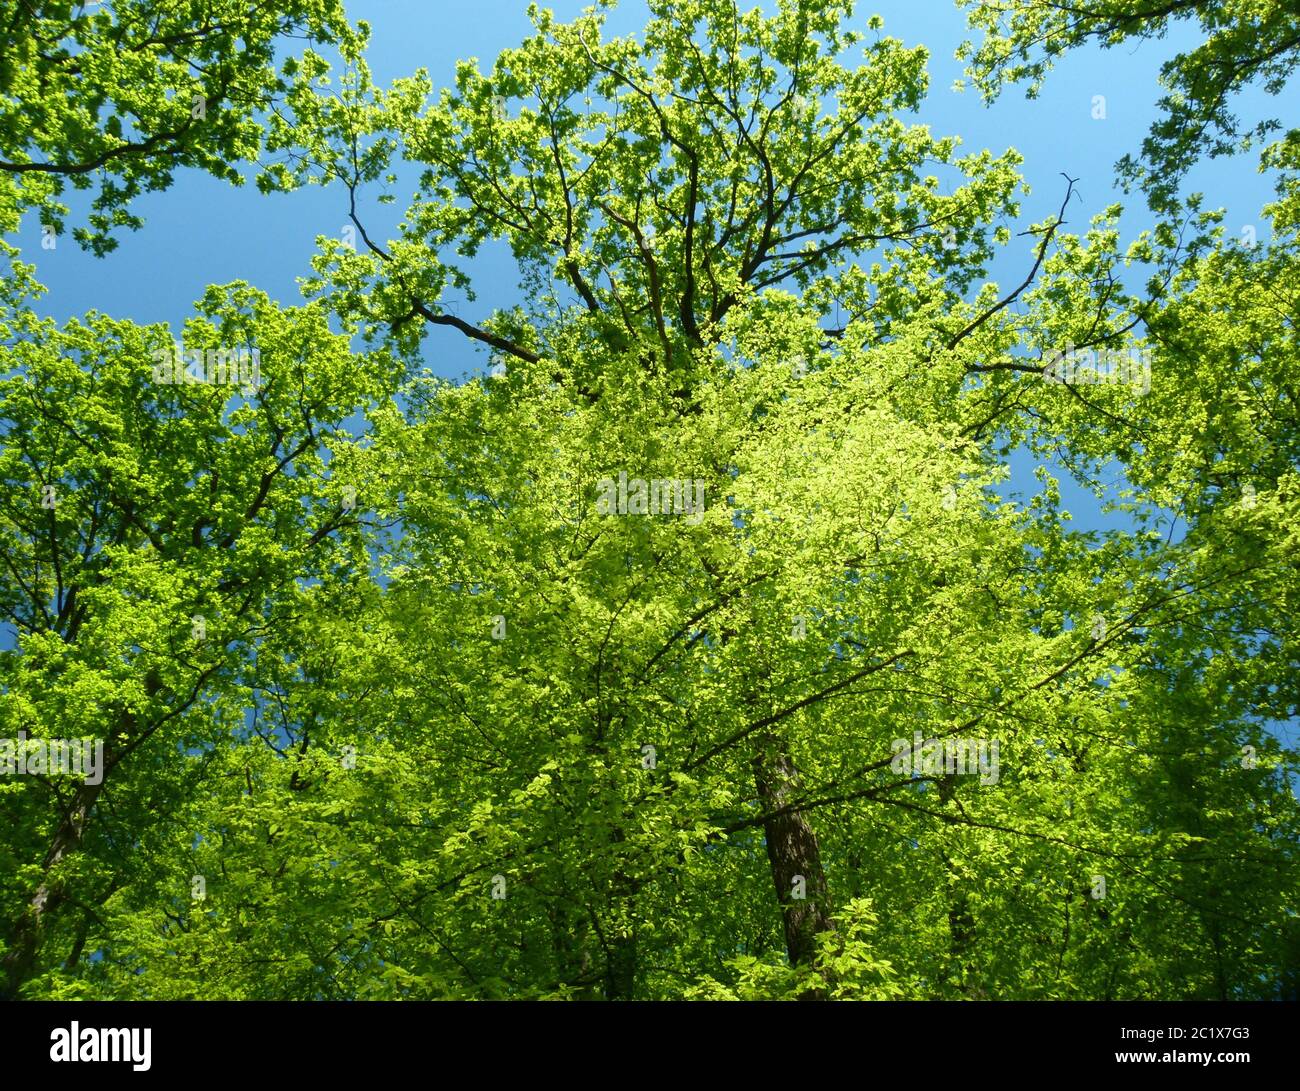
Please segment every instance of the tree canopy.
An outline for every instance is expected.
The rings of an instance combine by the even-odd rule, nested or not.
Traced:
[[[1274,728],[1296,715],[1300,432],[1295,391],[1298,193],[1292,140],[1269,151],[1279,190],[1268,243],[1244,248],[1193,198],[1134,239],[1122,239],[1118,206],[1071,231],[1072,180],[1030,196],[1014,150],[958,154],[958,140],[904,119],[927,94],[927,51],[886,36],[848,0],[787,0],[745,13],[728,0],[652,0],[642,34],[609,37],[602,2],[569,24],[532,7],[533,33],[484,72],[470,61],[438,92],[425,71],[377,87],[364,56],[367,27],[349,28],[332,2],[282,4],[277,15],[212,1],[183,10],[136,0],[102,13],[50,4],[22,75],[5,60],[5,87],[33,80],[64,118],[43,137],[13,112],[0,127],[6,158],[68,168],[10,173],[6,215],[55,216],[61,176],[103,185],[86,241],[101,252],[135,196],[188,164],[229,177],[247,159],[264,191],[332,186],[356,230],[354,245],[321,236],[301,305],[280,305],[247,283],[210,287],[182,333],[94,313],[61,325],[36,315],[34,274],[12,253],[0,307],[2,615],[13,641],[0,654],[0,736],[105,741],[102,783],[44,769],[0,778],[0,951],[8,996],[63,998],[1271,998],[1295,995],[1299,971],[1296,757]],[[1099,7],[1082,25],[1029,0],[971,13],[993,35],[972,58],[981,86],[1045,73],[1049,59],[1090,36],[1155,34],[1183,6],[1237,42],[1237,3]],[[1056,461],[1099,495],[1118,470],[1120,529],[1077,531],[1044,464],[1034,496],[1012,495],[1007,459],[1019,449]],[[134,106],[193,63],[211,64],[212,98],[245,104],[206,137]],[[482,348],[491,372],[460,384],[430,375],[425,355],[457,335]],[[1261,9],[1248,46],[1263,78],[1281,79],[1291,22]],[[372,228],[375,196],[410,165],[418,186],[390,238]],[[85,57],[101,58],[110,115],[62,102]],[[1179,157],[1212,149],[1186,127],[1211,107],[1176,95],[1166,103]],[[478,280],[473,259],[489,244],[509,246],[522,291]],[[274,67],[273,40],[302,28],[320,44]],[[988,270],[1010,254],[1023,271],[1004,286]],[[224,384],[212,361],[258,363]],[[257,62],[230,68],[236,38]]]

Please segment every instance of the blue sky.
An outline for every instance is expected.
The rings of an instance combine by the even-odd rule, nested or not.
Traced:
[[[39,224],[31,215],[10,239],[49,289],[38,308],[61,321],[92,309],[143,323],[167,321],[178,331],[207,285],[244,279],[285,304],[300,300],[296,279],[308,274],[317,234],[337,236],[345,223],[346,195],[338,188],[309,187],[291,194],[262,195],[250,184],[237,189],[194,170],[181,170],[170,190],[143,196],[135,208],[146,219],[143,230],[121,234],[119,249],[99,260],[64,237],[53,251],[41,249]],[[1166,39],[1111,49],[1084,48],[1062,59],[1035,101],[1014,88],[988,108],[973,89],[958,93],[951,88],[962,72],[952,53],[967,34],[964,17],[952,0],[878,0],[860,5],[854,21],[863,28],[872,12],[884,17],[884,33],[930,49],[930,96],[917,116],[937,133],[960,135],[966,151],[1015,147],[1024,157],[1022,171],[1033,191],[1023,202],[1024,225],[1044,219],[1059,207],[1064,188],[1063,172],[1079,180],[1067,229],[1083,230],[1092,216],[1122,196],[1113,185],[1113,163],[1137,148],[1156,114],[1160,62],[1197,42],[1194,27],[1178,26]],[[477,0],[472,4],[451,4],[438,0],[347,0],[349,14],[373,27],[368,59],[378,84],[426,67],[436,86],[450,85],[457,60],[475,57],[486,71],[500,50],[517,44],[530,33],[526,0]],[[1192,170],[1188,185],[1205,193],[1207,207],[1225,207],[1230,232],[1255,223],[1261,242],[1268,236],[1258,213],[1272,193],[1251,155],[1202,163]],[[474,266],[480,303],[453,310],[472,320],[480,319],[492,305],[509,305],[518,298],[515,270],[503,248],[487,249]],[[425,340],[425,363],[434,373],[455,379],[486,367],[485,354],[451,330],[431,330]],[[1124,525],[1117,517],[1105,517],[1093,496],[1063,480],[1062,495],[1081,528]],[[401,216],[409,193],[399,187],[394,205],[362,204],[362,220],[378,236]],[[1008,286],[1025,275],[1031,239],[1022,251],[1011,247],[992,269],[992,278]],[[624,2],[609,18],[609,33],[636,33],[646,20],[642,2]],[[1011,459],[1012,487],[1036,491],[1030,456],[1018,454]],[[1279,105],[1260,92],[1247,92],[1239,105],[1247,120]],[[1124,225],[1130,235],[1149,225],[1142,200],[1128,197]],[[549,6],[562,21],[578,16],[587,0],[561,0]],[[1093,95],[1106,96],[1106,120],[1092,118]],[[73,194],[74,221],[87,202]]]

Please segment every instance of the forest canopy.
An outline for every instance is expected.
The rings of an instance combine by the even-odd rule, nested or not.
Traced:
[[[1103,0],[1082,12],[1036,0],[961,0],[973,37],[958,53],[990,104],[1022,83],[1034,94],[1065,52],[1193,27],[1204,42],[1167,63],[1158,121],[1116,171],[1155,219],[1131,235],[1118,205],[1075,225],[1076,178],[1031,195],[1016,150],[970,152],[913,118],[929,91],[929,50],[897,39],[849,0],[651,0],[639,34],[611,34],[607,2],[566,23],[534,5],[529,36],[485,67],[467,59],[443,88],[423,69],[380,86],[366,58],[370,29],[333,0],[74,3],[0,2],[0,230],[32,222],[73,237],[111,271],[121,230],[151,230],[138,205],[190,167],[285,201],[323,185],[350,226],[304,262],[303,299],[286,304],[246,281],[210,286],[181,329],[93,312],[61,323],[41,313],[42,285],[16,245],[0,244],[0,819],[0,995],[33,999],[1216,999],[1296,998],[1300,983],[1297,756],[1284,731],[1300,705],[1300,413],[1296,384],[1300,303],[1300,131],[1266,119],[1247,132],[1232,111],[1247,84],[1280,93],[1300,57],[1299,17],[1281,2]],[[1190,161],[1246,150],[1277,189],[1261,242],[1243,244],[1183,181]],[[1075,530],[1047,459],[1100,496],[1119,475],[1118,528]],[[449,338],[475,345],[486,373],[453,383],[426,366]],[[511,255],[517,285],[482,278],[475,258],[495,246]],[[375,223],[399,176],[416,187],[391,233]],[[1013,452],[1040,459],[1034,495],[1007,487]]]

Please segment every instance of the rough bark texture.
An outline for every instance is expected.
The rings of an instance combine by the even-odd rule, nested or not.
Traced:
[[[817,836],[803,814],[797,811],[779,812],[798,796],[799,787],[798,774],[787,752],[771,735],[753,761],[756,788],[765,812],[773,815],[764,824],[766,845],[777,899],[782,908],[786,947],[791,964],[796,966],[810,962],[816,949],[815,936],[832,928],[828,913],[828,889],[821,863]],[[803,899],[794,897],[797,877],[803,877]],[[823,994],[818,991],[808,994],[808,998],[820,998]]]

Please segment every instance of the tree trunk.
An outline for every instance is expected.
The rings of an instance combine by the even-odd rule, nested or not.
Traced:
[[[610,1000],[629,1000],[634,998],[637,966],[637,951],[635,934],[613,936],[607,958],[605,990],[606,998]]]
[[[816,950],[815,936],[832,928],[828,913],[828,888],[821,864],[817,837],[805,817],[797,810],[771,816],[764,824],[766,846],[778,902],[782,907],[786,948],[791,964],[796,966],[810,963]],[[754,763],[756,789],[765,812],[775,812],[788,805],[798,794],[800,785],[797,772],[786,750],[773,735],[767,734]],[[805,998],[825,998],[822,990],[813,990]]]
[[[44,862],[42,879],[25,912],[16,924],[10,947],[3,960],[4,981],[0,991],[0,999],[16,999],[20,988],[36,971],[48,919],[63,900],[63,895],[52,875],[61,861],[78,846],[90,813],[103,787],[103,780],[98,784],[83,784],[78,787],[72,806],[59,824]]]

